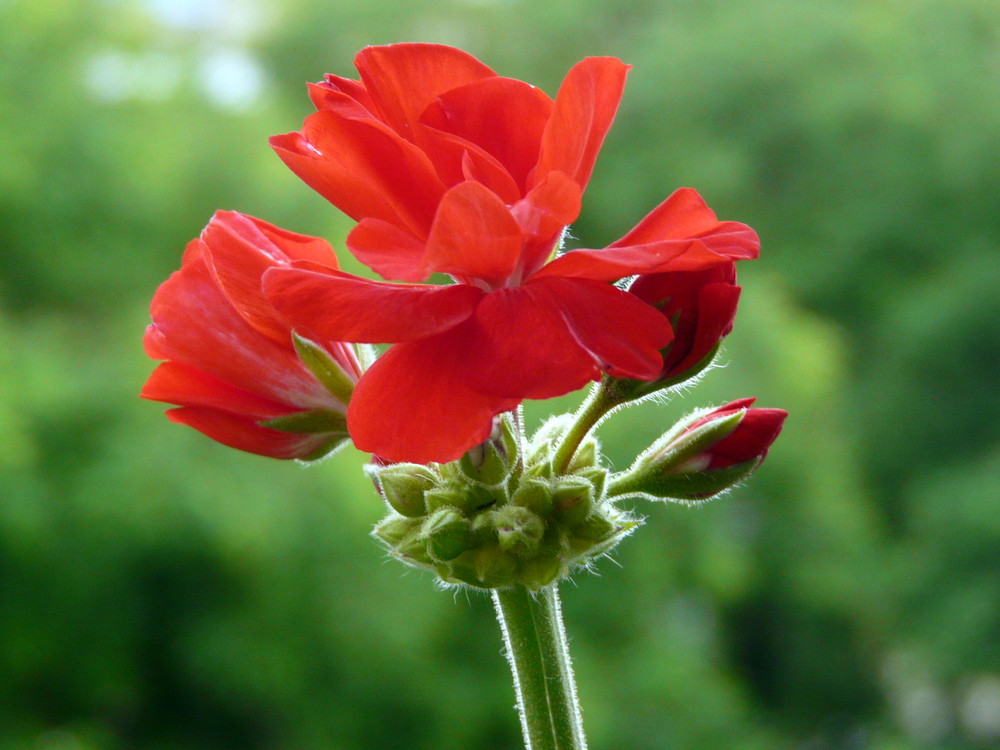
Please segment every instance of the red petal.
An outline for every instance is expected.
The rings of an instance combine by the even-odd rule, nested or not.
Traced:
[[[563,276],[611,282],[629,275],[663,272],[697,271],[725,261],[757,258],[760,242],[755,232],[745,225],[734,222],[720,222],[694,189],[683,188],[676,191],[648,215],[630,232],[607,248],[596,250],[585,249],[568,252],[540,270],[537,276]]]
[[[346,245],[359,261],[366,265],[384,278],[409,282],[419,282],[425,280],[429,274],[424,265],[425,243],[393,224],[377,219],[366,218],[362,220],[348,235]]]
[[[492,77],[478,80],[443,93],[429,104],[420,119],[421,123],[458,136],[480,147],[495,158],[504,166],[523,193],[527,176],[538,160],[541,138],[552,111],[553,101],[539,89],[524,82],[509,78]]]
[[[468,343],[471,350],[468,375],[476,388],[484,392],[512,398],[547,398],[564,394],[600,377],[601,371],[597,363],[573,336],[558,304],[551,297],[544,285],[532,283],[516,287],[502,288],[487,295],[476,310],[473,332]]]
[[[690,321],[684,320],[682,315],[681,322],[693,324],[694,331],[677,331],[677,339],[685,338],[688,350],[671,351],[665,359],[664,368],[670,374],[679,374],[703,360],[721,340],[731,332],[741,290],[738,286],[722,284],[709,284],[701,289],[698,296],[698,310],[696,318]]]
[[[268,268],[298,260],[308,260],[337,268],[336,257],[326,240],[288,232],[258,219],[233,212],[216,212],[201,236],[206,261],[216,281],[231,304],[251,326],[283,345],[287,345],[290,333],[288,325],[276,317],[275,310],[265,298],[261,289],[261,277]]]
[[[284,346],[253,328],[232,306],[216,284],[199,253],[188,252],[180,271],[173,274],[156,292],[151,305],[152,324],[147,330],[145,342],[148,351],[158,358],[165,358],[200,370],[245,391],[284,404],[300,408],[329,408],[336,403],[300,362],[292,347],[290,338]]]
[[[196,368],[174,362],[164,362],[157,367],[146,382],[141,392],[141,397],[182,406],[208,407],[246,415],[261,419],[271,418],[289,413],[297,409],[253,394],[224,382]]]
[[[383,120],[405,137],[412,140],[414,125],[430,102],[445,92],[475,80],[496,75],[491,69],[468,54],[455,48],[435,44],[405,43],[365,48],[355,57],[355,65],[367,90],[378,108]]]
[[[462,284],[445,286],[407,285],[373,281],[341,272],[324,273],[300,268],[276,268],[265,274],[264,291],[271,303],[289,319],[295,328],[310,338],[315,335],[331,339],[354,342],[391,343],[431,336],[454,327],[471,316],[484,292],[478,288]]]
[[[576,219],[580,212],[582,192],[579,185],[562,172],[552,172],[532,189],[526,197],[511,207],[511,213],[519,224],[525,237],[526,246],[523,255],[523,273],[525,278],[529,277],[548,259],[565,227]]]
[[[464,280],[481,279],[491,283],[500,283],[510,275],[520,259],[522,240],[521,230],[507,206],[491,191],[479,183],[468,181],[459,184],[445,194],[439,206],[426,247],[425,268],[430,271],[450,274]]]
[[[431,338],[399,344],[391,348],[367,371],[353,394],[348,412],[348,427],[356,446],[390,461],[445,462],[457,459],[468,449],[489,437],[493,415],[514,408],[519,401],[486,395],[471,389],[467,375],[469,327],[464,325],[456,329]]]
[[[673,324],[675,336],[671,346],[664,358],[663,379],[676,376],[703,360],[732,329],[741,288],[735,285],[736,274],[734,261],[700,271],[641,275],[629,287],[627,291],[659,310]]]
[[[320,84],[307,84],[309,96],[317,111],[331,111],[353,119],[370,119],[375,117],[372,112],[370,99],[367,106],[351,96],[338,90],[326,83]]]
[[[606,282],[615,281],[630,275],[659,272],[700,270],[714,264],[728,262],[728,258],[711,252],[700,240],[667,240],[643,245],[614,248],[573,250],[557,258],[535,274],[534,278],[549,277],[562,277],[586,279]]]
[[[521,398],[546,398],[564,394],[600,377],[604,370],[620,376],[648,378],[658,375],[663,364],[658,351],[670,341],[670,327],[663,316],[631,295],[611,286],[594,282],[562,279],[547,279],[493,292],[482,301],[476,311],[474,332],[469,342],[471,353],[469,371],[475,387],[488,393]]]
[[[426,236],[438,201],[444,188],[426,155],[378,121],[371,119],[352,119],[331,111],[322,111],[308,116],[301,132],[272,137],[269,142],[288,167],[314,189],[356,221],[370,216],[405,227],[418,236]]]
[[[166,411],[167,416],[172,421],[192,427],[216,441],[233,448],[255,454],[280,459],[306,458],[332,438],[329,434],[313,434],[305,435],[282,432],[262,427],[256,424],[254,419],[214,409],[195,407],[184,407]]]
[[[508,204],[514,203],[521,198],[521,190],[505,167],[494,157],[478,146],[458,136],[435,129],[418,123],[416,127],[416,142],[432,161],[440,178],[444,184],[450,187],[467,180],[474,180],[483,184]]]
[[[766,408],[749,408],[755,399],[743,399],[712,412],[709,416],[720,415],[725,416],[746,407],[746,413],[735,430],[706,451],[712,456],[708,470],[719,469],[756,458],[763,460],[766,456],[771,445],[777,438],[788,415],[785,410]]]
[[[552,115],[543,135],[540,158],[532,179],[536,183],[543,179],[551,170],[563,171],[579,183],[582,192],[588,182],[601,146],[614,118],[623,92],[628,66],[614,58],[587,58],[573,67],[566,76],[556,97]]]
[[[650,380],[659,375],[662,367],[660,352],[672,339],[672,332],[668,321],[659,311],[631,295],[611,285],[585,280],[551,278],[531,282],[544,286],[549,294],[557,300],[573,335],[600,365],[603,370],[616,377]]]
[[[377,109],[364,86],[361,82],[326,73],[323,82],[316,84],[309,84],[309,94],[317,110],[328,108],[328,104],[337,101],[340,107],[339,100],[332,100],[328,98],[328,93],[334,93],[341,94],[358,103],[359,107],[373,117]]]
[[[710,251],[734,260],[757,258],[759,253],[759,238],[751,228],[738,222],[719,222],[715,214],[695,190],[688,188],[682,188],[677,190],[649,214],[625,236],[610,245],[610,248],[645,245],[662,241],[698,238]]]

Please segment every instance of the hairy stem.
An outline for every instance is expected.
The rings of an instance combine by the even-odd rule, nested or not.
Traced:
[[[538,592],[532,593],[522,586],[493,591],[494,602],[512,672],[526,750],[586,750],[586,745],[556,584],[552,584]]]
[[[565,473],[580,445],[590,432],[607,413],[620,403],[605,387],[601,382],[593,386],[574,416],[574,422],[563,436],[553,456],[553,468],[557,475]]]

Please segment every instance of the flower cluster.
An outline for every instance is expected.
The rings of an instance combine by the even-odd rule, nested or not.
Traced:
[[[731,327],[738,296],[733,262],[757,257],[759,238],[745,224],[719,221],[695,190],[678,189],[626,234],[603,249],[564,249],[565,228],[579,215],[581,199],[622,95],[628,66],[613,58],[588,58],[570,69],[554,99],[527,83],[498,75],[475,58],[455,48],[424,43],[365,48],[356,58],[358,80],[331,75],[309,89],[315,109],[299,131],[271,138],[272,147],[295,174],[357,222],[346,243],[349,251],[385,280],[378,281],[344,273],[325,241],[294,234],[237,213],[219,213],[186,252],[181,270],[160,288],[154,301],[146,349],[162,360],[142,395],[179,406],[169,415],[230,446],[281,458],[313,458],[326,452],[347,437],[385,462],[452,462],[489,437],[495,418],[525,400],[559,396],[605,376],[632,385],[632,397],[687,379],[706,365]],[[358,353],[363,344],[391,344],[372,364]],[[453,284],[425,284],[435,273],[449,276]],[[626,290],[617,283],[635,277]]]

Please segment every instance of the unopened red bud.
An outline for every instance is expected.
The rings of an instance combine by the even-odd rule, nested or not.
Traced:
[[[780,431],[787,414],[784,410],[752,408],[753,398],[736,401],[692,419],[688,424],[667,434],[639,456],[630,471],[616,478],[609,490],[614,495],[640,494],[656,498],[670,498],[686,500],[701,500],[709,498],[734,486],[751,474],[763,460]]]
[[[763,460],[782,428],[787,412],[781,409],[765,408],[752,408],[755,398],[747,398],[732,402],[697,419],[685,428],[677,440],[682,440],[705,425],[717,423],[741,412],[742,417],[735,428],[727,435],[690,460],[700,465],[696,471],[712,471],[753,460]]]

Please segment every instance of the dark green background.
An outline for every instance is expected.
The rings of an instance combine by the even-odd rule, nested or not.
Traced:
[[[355,750],[494,750],[519,744],[512,694],[488,598],[434,590],[431,579],[386,560],[366,533],[383,512],[361,472],[364,457],[349,450],[311,469],[232,452],[162,418],[162,406],[135,398],[151,366],[139,346],[150,298],[215,208],[239,209],[293,230],[327,236],[339,247],[350,224],[283,167],[265,143],[268,135],[297,129],[310,108],[303,84],[327,71],[350,75],[352,55],[365,44],[424,39],[462,46],[501,72],[555,91],[565,71],[584,55],[613,54],[634,65],[618,120],[601,155],[574,236],[597,248],[621,235],[677,186],[697,187],[722,218],[749,222],[763,236],[762,260],[742,266],[743,307],[719,368],[684,398],[617,417],[601,431],[607,453],[619,468],[688,409],[750,395],[791,412],[784,434],[751,484],[704,508],[645,504],[648,524],[596,570],[563,587],[587,730],[595,750],[992,748],[1000,745],[1000,327],[1000,8],[994,0],[470,1],[171,0],[3,0],[0,14],[0,748],[48,750]],[[529,406],[529,424],[576,403],[577,396]]]

